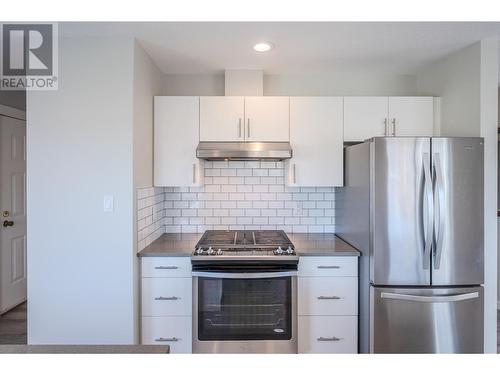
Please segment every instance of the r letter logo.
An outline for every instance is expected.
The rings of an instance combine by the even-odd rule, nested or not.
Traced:
[[[2,44],[0,89],[5,90],[57,90],[57,24],[44,23],[46,24],[2,24],[1,31],[2,31],[1,38]]]

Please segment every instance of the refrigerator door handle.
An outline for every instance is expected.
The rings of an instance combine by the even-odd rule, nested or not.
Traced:
[[[424,153],[422,158],[424,175],[424,199],[422,208],[423,216],[424,245],[423,264],[423,269],[430,269],[430,259],[433,237],[433,220],[434,216],[433,207],[434,207],[433,202],[432,179],[430,167],[430,156],[428,153]]]
[[[385,292],[381,292],[381,298],[387,299],[409,301],[415,302],[438,303],[443,303],[456,302],[474,299],[479,297],[479,293],[475,292],[460,294],[453,294],[438,296],[428,296],[405,294]]]
[[[444,224],[445,202],[443,180],[440,157],[440,153],[435,153],[433,156],[433,165],[435,177],[436,186],[434,194],[435,194],[435,202],[437,202],[438,219],[434,223],[435,226],[434,231],[436,238],[436,245],[433,264],[435,269],[439,269],[441,260],[444,234]]]

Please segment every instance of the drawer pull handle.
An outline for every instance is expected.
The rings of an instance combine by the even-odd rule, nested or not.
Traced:
[[[178,300],[181,298],[179,297],[173,296],[169,297],[165,297],[159,296],[161,297],[155,297],[155,300],[161,301],[170,300]]]
[[[161,337],[154,340],[157,342],[176,342],[180,340],[180,339],[175,337],[167,338],[163,338]]]
[[[180,268],[176,266],[156,266],[155,269],[164,270],[174,270]]]
[[[338,300],[342,298],[338,296],[337,296],[318,296],[317,299],[320,300]]]
[[[342,267],[334,265],[332,266],[323,266],[321,265],[316,267],[319,269],[339,269]]]
[[[318,336],[317,341],[340,341],[343,339],[333,336],[331,337],[319,337]]]

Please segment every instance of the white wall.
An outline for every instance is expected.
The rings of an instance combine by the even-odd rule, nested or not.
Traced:
[[[134,342],[139,343],[139,333],[140,301],[139,290],[140,286],[139,267],[139,260],[136,256],[139,240],[138,236],[137,203],[137,188],[151,187],[153,183],[153,97],[162,93],[162,83],[163,75],[138,42],[134,42],[133,97],[133,195],[132,199],[134,216],[133,223],[133,232],[126,234],[133,237],[133,250],[130,255],[132,259],[133,273],[132,279],[133,283],[134,307]]]
[[[496,353],[496,337],[497,271],[496,267],[497,261],[497,144],[498,47],[497,41],[492,39],[476,43],[426,67],[417,76],[417,84],[421,95],[433,95],[441,97],[441,131],[443,135],[452,136],[481,136],[485,138],[484,153],[485,162],[484,185],[484,213],[485,283],[485,352]]]
[[[264,95],[322,95],[326,96],[347,95],[417,95],[416,77],[409,75],[393,75],[369,73],[326,73],[324,74],[300,74],[278,75],[264,75]],[[163,95],[224,95],[224,74],[218,75],[164,75],[164,82]]]
[[[415,95],[417,90],[415,77],[410,75],[395,75],[368,73],[327,73],[325,74],[301,74],[279,75],[266,75],[264,78],[264,95],[285,95],[297,96],[302,95],[321,96],[380,95],[384,96],[411,95]]]
[[[28,344],[129,344],[134,342],[133,263],[134,204],[132,160],[133,156],[133,86],[134,40],[126,38],[61,38],[59,42],[59,91],[32,91],[28,93],[27,132],[28,277]],[[114,194],[114,213],[103,213],[103,195]]]
[[[163,82],[163,90],[162,95],[183,96],[197,95],[206,96],[214,95],[216,96],[225,94],[225,85],[224,74],[220,74],[218,75],[164,75]]]
[[[480,126],[480,43],[475,43],[427,67],[417,75],[417,83],[420,95],[436,95],[441,96],[441,135],[479,136]]]

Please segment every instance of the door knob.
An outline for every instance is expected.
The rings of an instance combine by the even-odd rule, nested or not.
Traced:
[[[10,227],[8,226],[12,227],[14,225],[14,221],[4,220],[3,223],[3,227]]]

